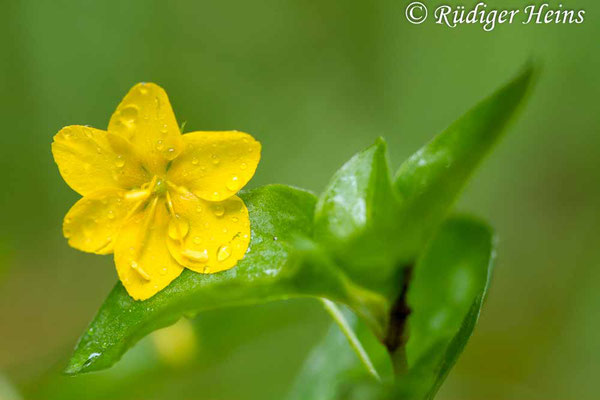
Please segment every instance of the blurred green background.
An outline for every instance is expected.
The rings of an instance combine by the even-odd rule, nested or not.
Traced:
[[[323,336],[328,318],[314,301],[294,301],[204,314],[192,323],[198,341],[197,358],[177,366],[163,363],[152,340],[145,340],[110,371],[71,379],[58,375],[76,341],[117,279],[111,258],[84,254],[68,247],[61,233],[62,217],[78,197],[62,180],[50,154],[51,137],[64,125],[85,124],[104,129],[113,110],[130,87],[140,81],[154,81],[167,89],[179,122],[187,121],[185,131],[237,129],[251,133],[263,143],[263,158],[251,186],[277,182],[320,191],[336,169],[354,153],[371,144],[380,134],[388,140],[393,168],[472,105],[508,79],[531,57],[541,62],[544,70],[525,110],[467,188],[457,207],[488,219],[499,233],[498,261],[489,298],[473,338],[439,394],[439,399],[592,399],[598,396],[597,378],[600,373],[600,213],[599,4],[592,0],[563,0],[564,8],[586,9],[586,21],[580,25],[504,25],[486,33],[477,25],[452,29],[434,24],[410,25],[403,16],[408,1],[344,1],[292,0],[236,1],[32,1],[6,1],[0,26],[0,115],[2,122],[0,163],[4,174],[0,239],[0,377],[0,398],[9,399],[12,384],[28,398],[53,399],[121,398],[278,399],[283,396],[311,346]],[[528,1],[490,1],[494,7],[523,7]]]

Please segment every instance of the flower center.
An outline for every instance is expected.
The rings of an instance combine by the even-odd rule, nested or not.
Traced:
[[[157,195],[161,195],[165,193],[166,192],[168,188],[167,181],[161,178],[157,178],[156,182],[152,191],[153,193]]]

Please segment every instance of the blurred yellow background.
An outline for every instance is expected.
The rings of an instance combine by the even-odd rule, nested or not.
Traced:
[[[281,399],[311,346],[324,334],[328,316],[309,300],[206,313],[192,323],[198,337],[198,359],[193,365],[135,368],[136,353],[145,361],[154,342],[144,340],[114,371],[78,378],[57,378],[74,344],[117,279],[111,257],[88,255],[69,248],[61,232],[62,217],[78,197],[62,180],[49,152],[53,135],[64,125],[85,124],[104,129],[119,100],[137,81],[155,81],[168,91],[179,123],[187,122],[185,131],[239,129],[250,133],[263,143],[263,158],[250,188],[267,183],[284,183],[320,192],[340,164],[382,135],[387,139],[393,168],[475,103],[512,76],[530,57],[540,61],[544,69],[525,110],[470,184],[457,207],[488,219],[499,234],[498,260],[489,297],[474,336],[440,392],[438,399],[597,399],[600,349],[600,131],[600,51],[600,6],[594,0],[563,0],[564,6],[586,10],[586,21],[580,25],[504,25],[486,33],[478,26],[442,27],[430,21],[411,26],[403,15],[408,1],[319,1],[313,0],[209,1],[6,1],[0,26],[0,127],[0,167],[4,170],[0,246],[0,372],[30,398],[180,398],[217,399]],[[506,0],[491,3],[497,8],[522,7],[530,2]]]

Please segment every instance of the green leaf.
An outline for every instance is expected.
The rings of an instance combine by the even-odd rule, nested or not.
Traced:
[[[474,219],[465,217],[454,217],[445,222],[416,264],[407,297],[408,305],[411,311],[408,321],[408,342],[405,349],[408,366],[408,373],[400,378],[396,390],[403,395],[399,398],[416,399],[432,399],[470,337],[476,324],[489,283],[495,251],[495,243],[494,236],[488,226]]]
[[[316,198],[308,192],[280,185],[270,185],[240,194],[248,208],[251,221],[252,235],[249,251],[235,268],[221,273],[205,275],[186,270],[164,290],[146,301],[134,301],[126,292],[119,282],[112,291],[78,344],[65,372],[73,374],[107,368],[117,361],[128,348],[151,331],[172,324],[183,315],[221,307],[253,304],[292,297],[307,296],[324,297],[347,304],[375,328],[383,325],[385,318],[385,302],[376,295],[355,285],[308,239],[312,233],[313,212]]]
[[[340,398],[347,398],[350,393],[358,392],[358,387],[377,392],[382,380],[388,382],[392,380],[392,368],[389,357],[385,348],[373,335],[369,328],[350,311],[343,307],[339,310],[336,306],[336,313],[341,313],[345,322],[343,329],[337,324],[332,324],[326,335],[317,346],[315,346],[305,361],[290,390],[286,400],[332,400]],[[376,370],[381,379],[374,378],[372,370]],[[355,346],[359,342],[361,350],[357,352]],[[365,365],[365,359],[369,359],[368,366]],[[348,336],[352,337],[349,343]]]
[[[530,64],[511,81],[474,107],[403,163],[396,174],[395,186],[402,199],[403,215],[400,224],[405,228],[401,241],[405,258],[410,259],[417,255],[420,249],[443,219],[459,193],[476,167],[498,140],[522,102],[531,84],[535,69]]]
[[[375,144],[354,156],[337,171],[319,199],[315,213],[315,240],[323,246],[333,257],[336,263],[347,272],[350,278],[370,289],[378,291],[390,298],[394,297],[395,280],[390,280],[390,276],[395,273],[397,256],[395,250],[397,246],[396,239],[398,228],[398,202],[391,185],[385,142],[380,137]]]

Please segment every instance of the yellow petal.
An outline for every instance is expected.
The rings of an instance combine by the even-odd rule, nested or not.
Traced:
[[[130,144],[122,138],[104,131],[84,126],[69,126],[60,130],[54,137],[52,152],[56,163],[63,178],[71,188],[84,196],[104,188],[127,189],[139,186],[149,180],[146,172],[136,157]]]
[[[133,206],[133,202],[127,200],[124,196],[126,192],[122,190],[104,189],[93,193],[79,200],[68,212],[64,219],[63,226],[63,232],[68,241],[69,245],[82,251],[100,254],[110,254],[113,250],[114,242],[127,215]]]
[[[251,136],[245,133],[236,131],[225,131],[221,132],[194,132],[183,135],[185,148],[179,157],[174,160],[168,172],[168,179],[176,184],[187,188],[200,198],[211,201],[221,201],[237,193],[253,176],[260,159],[261,144]]]
[[[149,171],[155,174],[165,173],[166,164],[180,153],[183,147],[183,140],[167,95],[165,91],[157,85],[152,83],[141,83],[134,86],[128,93],[119,105],[110,120],[108,130],[122,136],[127,139],[133,144]]]
[[[171,218],[171,229],[167,240],[169,249],[174,258],[181,264],[195,271],[203,273],[214,273],[232,268],[242,259],[248,247],[250,239],[250,223],[247,208],[239,197],[233,196],[223,202],[209,202],[198,198],[190,193],[176,193],[170,192],[174,211],[176,216]],[[185,229],[180,228],[185,225]]]
[[[162,199],[154,198],[144,210],[133,215],[122,227],[115,244],[114,254],[117,271],[120,279],[130,296],[137,300],[143,300],[152,296],[164,288],[182,272],[183,267],[176,262],[170,254],[166,244],[166,240],[169,218],[168,212]]]

